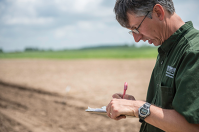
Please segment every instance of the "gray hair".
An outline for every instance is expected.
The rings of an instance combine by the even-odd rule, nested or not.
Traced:
[[[174,5],[172,0],[117,0],[114,9],[114,11],[116,15],[116,19],[120,24],[122,26],[126,28],[130,28],[129,21],[128,22],[127,12],[133,13],[137,16],[144,16],[148,13],[146,12],[150,12],[148,16],[146,17],[152,18],[152,16],[151,12],[156,4],[160,4],[164,8],[171,14],[173,14],[175,11]]]

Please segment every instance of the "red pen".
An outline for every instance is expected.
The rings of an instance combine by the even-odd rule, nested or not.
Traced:
[[[124,88],[123,97],[121,98],[124,98],[124,96],[128,87],[128,83],[126,81],[124,84]]]

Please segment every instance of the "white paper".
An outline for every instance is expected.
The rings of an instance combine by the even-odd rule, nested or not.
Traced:
[[[87,107],[89,108],[84,111],[88,112],[100,112],[98,113],[102,112],[106,113],[106,106],[104,106],[100,108],[95,108]]]

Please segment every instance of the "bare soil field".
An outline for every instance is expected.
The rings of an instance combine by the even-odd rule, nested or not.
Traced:
[[[124,82],[128,82],[129,86],[126,94],[134,95],[137,100],[145,100],[150,76],[155,63],[155,59],[111,60],[49,60],[35,60],[13,59],[6,60],[4,59],[0,61],[0,132],[85,132],[135,132],[139,131],[140,124],[136,118],[128,118],[124,120],[116,121],[112,120],[106,116],[93,114],[85,112],[88,106],[98,108],[107,105],[112,98],[112,94],[119,92],[123,92],[123,88]]]

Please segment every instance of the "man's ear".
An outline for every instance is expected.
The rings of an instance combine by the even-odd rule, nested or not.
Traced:
[[[165,13],[164,9],[160,4],[156,4],[153,9],[153,12],[156,17],[161,21],[164,19]]]

